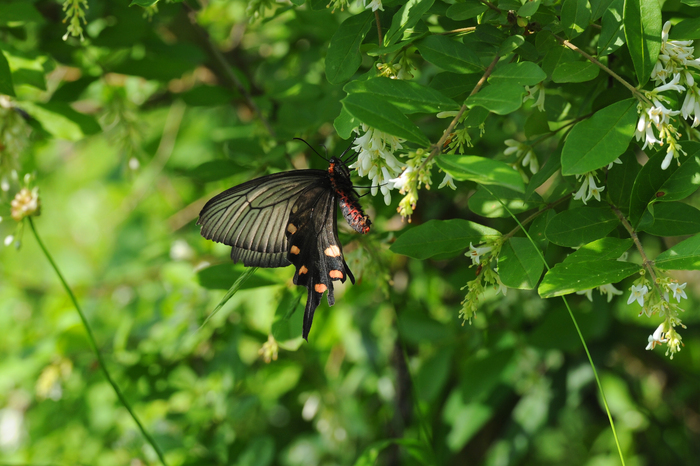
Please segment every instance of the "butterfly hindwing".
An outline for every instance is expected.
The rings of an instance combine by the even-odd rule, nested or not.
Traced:
[[[265,176],[239,185],[223,192],[210,200],[201,211],[198,224],[202,225],[201,233],[205,238],[232,246],[231,258],[235,262],[242,262],[246,266],[271,267],[281,267],[291,264],[287,258],[289,246],[284,230],[292,208],[302,194],[327,179],[327,172],[320,170],[296,170]]]
[[[308,295],[303,322],[303,336],[306,340],[312,323],[315,310],[319,305],[324,292],[328,292],[328,306],[334,305],[334,294],[333,281],[339,280],[344,283],[348,276],[354,285],[354,277],[345,262],[342,252],[342,246],[337,237],[337,206],[335,193],[322,185],[304,192],[297,201],[291,211],[286,229],[286,234],[290,245],[288,259],[295,267],[294,284],[307,287]]]

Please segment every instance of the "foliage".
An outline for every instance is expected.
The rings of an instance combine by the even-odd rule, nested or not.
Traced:
[[[0,307],[0,462],[11,464],[452,464],[642,464],[693,463],[699,455],[697,409],[700,337],[694,305],[700,284],[700,213],[696,194],[700,178],[700,60],[694,57],[700,7],[695,0],[660,3],[655,0],[474,1],[430,0],[157,1],[107,2],[33,0],[0,3],[0,182],[4,239]],[[301,340],[303,290],[294,289],[289,268],[249,270],[228,261],[229,247],[201,239],[194,220],[207,199],[228,187],[271,172],[327,165],[295,136],[336,155],[352,144],[359,191],[381,196],[361,199],[373,222],[372,233],[362,237],[339,225],[346,258],[359,283],[338,287],[336,307],[320,306],[308,344]]]

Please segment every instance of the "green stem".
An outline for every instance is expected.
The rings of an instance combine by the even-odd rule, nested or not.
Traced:
[[[146,440],[153,448],[164,466],[167,466],[164,456],[162,451],[153,438],[145,429],[109,372],[97,345],[96,340],[87,320],[76,298],[49,252],[41,240],[31,217],[27,218],[33,234],[37,242],[53,269],[70,298],[78,313],[85,329],[91,346],[98,360],[100,366],[108,382],[111,386],[122,404],[127,410],[137,425],[142,434]]]
[[[616,431],[614,423],[601,382],[591,355],[573,312],[565,296],[560,296],[563,300],[579,337],[593,371],[597,386],[600,393],[611,428],[618,452],[623,466],[625,466],[624,458]],[[482,187],[494,197],[498,199],[501,205],[518,224],[537,251],[539,256],[548,272],[550,268],[542,252],[517,218],[503,202],[497,197],[484,185],[479,185]]]
[[[548,204],[542,209],[534,213],[522,221],[517,223],[519,224],[509,232],[501,237],[501,241],[504,242],[511,237],[521,229],[522,229],[524,225],[530,222],[546,211],[555,207],[562,203],[571,197],[567,195],[563,197],[552,203]]]

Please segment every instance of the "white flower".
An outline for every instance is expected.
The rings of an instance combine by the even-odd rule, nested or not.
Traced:
[[[14,236],[12,235],[8,235],[4,240],[4,245],[6,246],[10,246],[14,240]]]
[[[607,284],[599,287],[600,293],[602,294],[606,294],[607,296],[607,302],[610,303],[613,298],[613,296],[617,295],[621,295],[623,294],[622,290],[619,290],[615,288],[612,284]]]
[[[438,187],[439,190],[445,186],[449,186],[452,190],[456,190],[456,185],[455,187],[454,181],[451,175],[445,173],[445,176],[443,180]]]
[[[403,139],[396,137],[362,124],[361,130],[365,133],[354,140],[353,150],[358,151],[358,159],[349,167],[357,169],[359,175],[368,177],[371,181],[371,192],[374,197],[379,190],[383,194],[385,203],[389,205],[391,201],[390,190],[396,185],[391,181],[401,173],[402,166],[394,155],[395,151],[402,148]],[[359,134],[361,129],[356,128],[354,131]]]
[[[686,94],[681,110],[681,116],[685,119],[693,117],[693,122],[691,126],[694,127],[700,125],[700,91],[697,86],[693,85]]]
[[[518,157],[523,151],[527,150],[528,146],[516,140],[512,139],[508,139],[503,142],[508,146],[504,151],[504,155],[509,155],[515,153]]]
[[[622,164],[622,162],[619,157],[617,158],[607,166],[607,169],[610,170],[613,166],[615,164]]]
[[[685,87],[679,84],[681,77],[681,73],[676,73],[670,82],[660,86],[654,89],[653,92],[656,93],[664,92],[669,90],[673,90],[679,93],[685,91]]]
[[[580,199],[585,204],[594,196],[599,202],[601,199],[600,193],[606,188],[596,185],[596,177],[595,170],[591,172],[588,172],[582,175],[575,175],[578,180],[584,179],[581,186],[574,196],[576,200]]]
[[[684,290],[687,284],[687,283],[680,284],[676,283],[672,283],[668,284],[668,286],[673,292],[673,297],[677,299],[679,303],[682,297],[683,298],[687,299],[687,296]]]
[[[539,92],[538,96],[534,104],[534,106],[538,108],[538,110],[542,112],[545,111],[544,105],[545,97],[544,84],[545,83],[541,82],[533,87],[525,86],[526,95],[523,99],[523,102],[533,99],[535,99],[534,95]]]
[[[593,302],[592,294],[593,290],[593,288],[590,289],[589,289],[578,291],[575,293],[578,295],[585,295],[588,300],[592,302]]]
[[[366,8],[367,9],[371,8],[373,12],[374,11],[379,10],[384,11],[383,6],[381,0],[372,0],[368,5],[366,0],[364,2],[365,9]]]
[[[491,251],[494,247],[490,246],[474,247],[470,241],[470,250],[468,254],[472,261],[472,265],[480,264],[481,257],[486,253]]]
[[[631,303],[636,300],[640,305],[640,306],[644,306],[644,296],[648,293],[648,289],[646,285],[633,285],[630,289],[631,293],[629,298],[627,302],[628,306]]]
[[[531,173],[536,174],[539,169],[539,165],[538,160],[534,153],[534,152],[531,148],[526,154],[522,161],[522,166],[524,167],[529,165],[529,170],[530,168]]]
[[[653,350],[656,345],[662,344],[667,342],[669,340],[665,337],[667,333],[664,331],[665,323],[663,323],[657,327],[653,334],[648,337],[648,344],[645,350]]]

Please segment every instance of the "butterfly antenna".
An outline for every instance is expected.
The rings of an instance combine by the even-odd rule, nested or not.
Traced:
[[[343,151],[341,155],[339,157],[346,165],[353,162],[357,157],[359,153],[355,152],[355,153],[350,155],[346,160],[343,160],[343,158],[352,148],[355,141],[355,139],[354,138],[349,147]]]
[[[295,136],[294,140],[298,140],[303,142],[321,158],[326,161],[329,162],[329,159],[325,157],[322,155],[305,140],[301,138],[296,138]],[[325,146],[321,146],[324,147],[325,150]],[[327,149],[326,152],[327,154]]]

